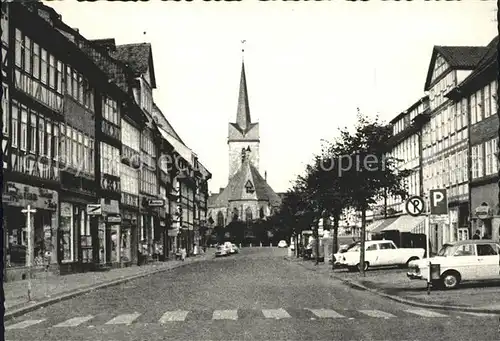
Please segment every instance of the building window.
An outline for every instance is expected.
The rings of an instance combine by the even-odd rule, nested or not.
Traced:
[[[124,192],[137,195],[139,194],[139,172],[132,168],[122,164],[120,166],[120,174],[121,190]]]
[[[100,145],[101,159],[100,157],[101,163],[101,172],[107,174],[120,177],[120,157],[118,149],[109,145],[105,143],[101,142]]]
[[[499,81],[495,80],[491,83],[490,87],[491,105],[491,115],[493,115],[497,114],[497,100],[498,102],[497,94],[497,90],[498,82]]]
[[[24,69],[27,73],[31,74],[31,41],[26,35],[24,38]]]
[[[483,105],[484,109],[484,118],[486,118],[490,116],[491,110],[491,99],[490,88],[490,84],[489,84],[484,87],[484,101]]]
[[[471,123],[472,125],[476,123],[478,121],[477,118],[477,104],[476,95],[475,93],[471,95],[470,103],[471,101]]]
[[[140,149],[140,134],[139,130],[130,124],[125,120],[121,118],[121,125],[122,143],[127,146],[137,151],[141,150]]]
[[[497,146],[498,142],[498,138],[495,138],[485,143],[485,159],[486,167],[485,165],[486,170],[485,175],[497,174],[498,170],[498,165],[497,152],[498,148]]]
[[[59,159],[60,155],[59,146],[60,141],[59,128],[57,124],[54,124],[53,127],[53,140],[52,144],[53,148],[53,153],[54,159],[60,160]]]
[[[29,141],[30,147],[30,151],[33,153],[37,152],[36,151],[36,147],[37,143],[36,139],[37,135],[37,117],[35,114],[31,114],[30,117],[30,143]]]
[[[24,151],[28,150],[27,149],[28,131],[28,114],[27,109],[25,106],[21,106],[21,115],[20,144],[20,149]]]
[[[103,98],[103,102],[102,107],[103,105],[103,118],[112,123],[116,125],[119,125],[120,120],[119,113],[119,109],[116,101],[108,97],[104,97],[106,98]]]
[[[477,176],[479,177],[483,177],[484,175],[484,146],[485,145],[481,144],[477,146]]]
[[[52,138],[53,140],[52,131],[52,126],[51,122],[47,121],[46,124],[46,138],[45,149],[44,153],[47,157],[51,158],[52,156]]]
[[[46,152],[45,147],[45,123],[44,119],[40,117],[39,119],[38,126],[38,151],[40,155],[46,155],[45,152]]]
[[[8,136],[9,134],[9,100],[8,96],[9,96],[8,88],[7,84],[3,83],[2,84],[2,104],[1,102],[2,108],[2,132],[4,136]]]
[[[12,133],[11,141],[12,147],[17,147],[18,145],[19,133],[18,135],[19,127],[18,129],[19,115],[19,110],[17,102],[13,101],[12,103],[11,120],[11,135]]]

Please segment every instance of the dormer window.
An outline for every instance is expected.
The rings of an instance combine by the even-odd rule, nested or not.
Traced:
[[[246,193],[253,193],[255,190],[253,185],[251,181],[249,179],[245,185]]]

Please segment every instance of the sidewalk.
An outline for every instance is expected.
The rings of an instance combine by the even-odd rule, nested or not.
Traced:
[[[406,275],[407,269],[389,268],[368,270],[363,278],[359,272],[350,272],[340,269],[332,270],[330,264],[319,263],[316,267],[313,261],[304,261],[296,263],[305,268],[341,281],[350,286],[367,291],[407,304],[424,307],[484,312],[500,313],[500,281],[478,282],[463,283],[457,290],[440,290],[432,289],[428,296],[426,281],[408,279]],[[297,260],[289,260],[295,263]]]
[[[79,273],[61,276],[52,276],[45,278],[31,279],[31,300],[29,303],[27,294],[28,290],[28,280],[3,283],[5,298],[5,317],[17,315],[32,310],[97,289],[113,285],[159,272],[167,271],[191,263],[205,260],[213,257],[213,252],[208,252],[204,254],[189,257],[183,262],[179,260],[172,260],[145,265],[114,269],[103,272],[93,272]]]

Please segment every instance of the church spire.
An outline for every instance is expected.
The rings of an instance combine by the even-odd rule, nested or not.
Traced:
[[[244,63],[244,56],[242,56],[242,63],[240,83],[239,96],[238,100],[237,117],[236,122],[239,127],[245,132],[249,127],[251,122],[248,95],[246,80],[245,68]],[[244,46],[242,46],[242,54],[244,54]],[[242,40],[243,45],[247,40]]]

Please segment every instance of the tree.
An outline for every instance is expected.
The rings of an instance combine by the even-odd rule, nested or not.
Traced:
[[[392,128],[381,123],[377,118],[373,119],[363,116],[358,111],[358,120],[353,134],[346,129],[341,130],[341,137],[336,145],[337,153],[340,157],[339,164],[339,182],[342,187],[341,194],[349,196],[349,205],[361,212],[361,248],[359,268],[364,277],[365,256],[364,252],[366,221],[366,212],[370,206],[386,195],[400,196],[404,199],[408,195],[403,181],[408,175],[408,171],[397,171],[397,160],[389,157],[388,141],[392,135]]]

